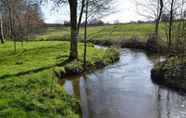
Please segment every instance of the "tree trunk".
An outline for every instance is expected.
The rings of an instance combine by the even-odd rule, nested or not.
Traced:
[[[3,20],[1,15],[0,21],[1,25],[0,23],[1,30],[0,28],[1,32],[1,38],[0,38],[2,45],[4,42],[4,35],[3,24]]]
[[[70,52],[69,59],[73,60],[78,58],[78,33],[77,18],[77,4],[78,6],[77,0],[69,0],[70,10],[70,14],[71,20],[70,18],[71,24],[71,39]]]
[[[90,1],[86,0],[86,9],[85,20],[84,33],[84,71],[86,71],[86,63],[87,49],[87,29],[88,15],[88,8],[89,2]]]
[[[173,18],[173,12],[174,0],[172,0],[171,3],[170,17],[169,22],[169,30],[168,43],[168,49],[170,50],[171,49],[172,41],[172,32]]]
[[[159,25],[161,18],[163,10],[164,5],[163,0],[158,0],[158,6],[160,5],[160,8],[158,7],[158,16],[156,20],[155,33],[156,38],[154,39],[158,40],[159,36]]]
[[[81,23],[84,10],[85,4],[85,0],[82,0],[82,3],[80,4],[82,4],[80,12],[80,14],[78,22],[78,30],[80,29],[80,27]],[[78,31],[78,32],[79,32],[79,31]]]

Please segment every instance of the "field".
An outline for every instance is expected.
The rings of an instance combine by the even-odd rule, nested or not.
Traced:
[[[82,68],[82,62],[83,48],[82,44],[79,44],[79,60],[76,61],[76,63],[67,63],[69,48],[69,42],[55,41],[33,41],[31,42],[25,42],[23,46],[19,43],[17,45],[17,52],[14,53],[13,42],[7,42],[0,46],[0,66],[1,64],[0,73],[0,117],[4,118],[9,117],[13,118],[17,118],[18,114],[22,118],[32,117],[37,118],[41,117],[54,118],[52,117],[58,118],[62,117],[69,118],[79,118],[79,100],[67,95],[64,90],[63,87],[58,84],[58,78],[55,76],[54,71],[57,68],[64,68],[65,66],[73,69],[77,67]],[[107,49],[99,49],[89,45],[88,50],[88,62],[93,64],[98,60],[106,61],[105,54],[109,59],[109,55]],[[77,63],[78,61],[78,65],[74,65]]]
[[[88,29],[88,35],[89,40],[124,40],[129,39],[136,38],[145,42],[148,37],[148,34],[152,32],[154,29],[154,24],[150,23],[137,23],[139,24],[134,23],[130,23],[128,24],[111,25],[97,26],[89,26]],[[69,40],[70,33],[69,35],[70,30],[69,27],[49,27],[46,32],[41,35],[36,36],[36,40]],[[83,29],[81,28],[80,32],[79,39],[82,40],[83,34]],[[164,37],[165,33],[161,32],[161,36]],[[163,29],[163,24],[160,24],[160,28]]]

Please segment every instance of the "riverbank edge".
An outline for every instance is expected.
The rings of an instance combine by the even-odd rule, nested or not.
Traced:
[[[60,79],[64,79],[62,78],[67,77],[71,75],[81,75],[85,73],[86,73],[99,69],[101,69],[107,66],[116,62],[120,59],[120,53],[119,49],[115,48],[108,48],[104,50],[106,51],[105,52],[103,57],[101,61],[101,59],[95,60],[88,60],[86,63],[86,67],[85,67],[84,66],[83,61],[79,59],[71,61],[65,65],[63,66],[59,66],[55,67],[54,72],[56,76]],[[85,69],[83,68],[86,68],[86,71]]]
[[[170,59],[171,61],[171,58],[169,58],[164,62],[162,62],[155,64],[154,68],[151,71],[151,77],[153,82],[159,85],[163,85],[164,86],[172,89],[178,91],[185,91],[186,93],[186,65],[178,64],[172,65],[172,63],[168,63],[170,67],[172,67],[175,71],[175,77],[170,77],[170,79],[167,79],[166,77],[167,73],[173,73],[172,70],[172,69],[163,68],[164,63],[169,62]],[[148,40],[145,42],[138,39],[129,39],[131,40],[127,40],[118,42],[112,42],[112,39],[110,42],[106,40],[105,42],[101,40],[93,40],[93,43],[99,45],[109,46],[116,45],[120,46],[122,48],[138,49],[142,49],[142,50],[156,54],[160,54],[164,55],[170,54],[169,51],[165,45],[162,45],[155,42],[152,41],[154,40]],[[181,71],[184,69],[178,69],[178,67],[182,68],[182,66],[185,67],[184,72]],[[179,77],[179,73],[184,73],[183,76],[185,77]],[[181,61],[180,60],[182,59],[177,58],[173,60]],[[185,59],[186,61],[186,58]]]
[[[158,84],[172,89],[178,91],[182,91],[186,92],[186,62],[181,62],[180,61],[181,59],[176,57],[172,57],[166,60],[166,61],[155,64],[154,68],[151,71],[151,77],[153,82]],[[185,61],[186,59],[186,58],[182,59]]]
[[[168,50],[166,46],[151,39],[150,39],[146,41],[136,38],[132,38],[130,39],[116,40],[110,39],[112,40],[107,40],[99,39],[89,40],[89,42],[94,44],[97,45],[106,46],[111,47],[109,46],[114,46],[122,48],[137,49],[141,49],[145,51],[157,54],[165,54],[169,51]]]
[[[83,74],[88,73],[91,71],[92,71],[103,68],[118,61],[120,58],[120,52],[118,48],[107,48],[106,50],[105,48],[105,53],[103,58],[102,60],[90,61],[85,62],[87,63],[86,66],[86,70],[84,70],[84,68],[83,61],[79,59],[71,61],[65,65],[63,66],[59,66],[55,67],[54,72],[55,75],[59,80],[69,76],[74,76],[78,75],[78,76]],[[79,106],[79,110],[78,114],[81,116],[82,114],[80,108],[80,103]],[[78,99],[80,98],[75,98]]]
[[[96,38],[88,40],[88,42],[93,44],[96,45],[104,46],[109,47],[118,47],[122,48],[137,49],[143,49],[143,50],[148,52],[161,54],[165,54],[169,51],[166,45],[167,44],[161,43],[164,41],[160,40],[159,39],[158,43],[155,41],[153,37],[152,37],[148,39],[142,39],[138,37],[131,37],[133,38],[117,39],[104,39],[100,38],[96,39]],[[44,40],[44,41],[69,41],[68,37],[67,39],[63,40],[59,39],[48,39]],[[83,39],[80,38],[79,41],[83,43]],[[43,41],[43,40],[38,40],[39,41]],[[37,41],[37,40],[33,40],[33,41]]]

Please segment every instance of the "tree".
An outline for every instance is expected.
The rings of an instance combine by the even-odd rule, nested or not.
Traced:
[[[182,48],[185,47],[185,36],[186,32],[185,27],[185,14],[186,4],[185,0],[167,0],[165,3],[165,9],[164,14],[166,14],[162,16],[165,18],[162,18],[164,22],[165,26],[165,31],[167,38],[167,45],[169,52],[179,52],[179,53],[184,51],[186,49]]]
[[[155,31],[156,40],[158,40],[159,36],[159,25],[163,11],[164,4],[163,0],[158,0],[158,6],[157,13],[158,11],[158,16],[155,22],[156,22]]]
[[[76,0],[68,0],[70,8],[70,17],[71,21],[70,19],[71,25],[71,40],[70,53],[70,57],[68,58],[73,59],[79,58],[78,57],[78,42],[77,44],[78,38],[78,31],[79,33],[78,25],[79,23],[77,21],[77,13],[78,1]],[[82,0],[82,9],[84,8],[84,0]],[[80,13],[80,19],[82,16]],[[80,12],[82,13],[83,11]]]
[[[0,38],[2,45],[4,42],[4,37],[3,24],[3,19],[1,15],[0,17]]]
[[[163,14],[164,2],[163,0],[144,0],[143,2],[139,1],[141,2],[136,1],[137,7],[138,9],[142,9],[143,10],[139,10],[138,13],[143,16],[149,19],[152,19],[155,23],[155,27],[153,35],[155,35],[152,37],[154,37],[153,39],[157,41],[159,37],[159,26],[162,15]],[[141,11],[144,13],[139,12]]]
[[[172,43],[172,32],[173,18],[174,6],[175,0],[171,0],[171,5],[170,12],[169,25],[169,29],[168,42],[168,46],[169,50],[170,50]]]
[[[40,27],[43,22],[41,13],[40,12],[40,8],[38,0],[0,0],[0,13],[1,17],[0,21],[1,25],[1,39],[2,39],[4,38],[13,40],[15,45],[14,46],[16,51],[16,41],[21,41],[30,34],[34,31],[33,28]]]
[[[78,58],[78,37],[80,26],[82,21],[82,17],[84,12],[85,6],[85,0],[50,0],[53,1],[56,5],[60,6],[66,4],[64,3],[68,3],[70,11],[70,21],[71,35],[70,52],[69,59],[73,60]],[[89,3],[89,11],[91,11],[88,17],[95,17],[97,13],[103,15],[102,13],[109,9],[113,0],[90,0]]]
[[[87,49],[87,30],[88,16],[88,10],[89,4],[89,0],[86,0],[86,5],[85,14],[85,18],[84,31],[84,69],[86,72],[86,63]]]

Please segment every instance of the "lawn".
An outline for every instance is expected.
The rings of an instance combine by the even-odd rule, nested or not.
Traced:
[[[15,52],[13,46],[13,42],[7,42],[0,46],[0,109],[0,117],[5,118],[17,118],[18,115],[21,118],[38,118],[42,117],[49,118],[76,118],[80,117],[79,106],[79,100],[71,96],[67,95],[62,86],[58,85],[58,78],[55,76],[54,71],[57,68],[62,68],[66,67],[74,69],[75,67],[82,68],[83,56],[83,46],[80,42],[79,46],[79,59],[74,62],[69,63],[65,63],[68,58],[69,50],[69,42],[61,41],[33,41],[31,42],[25,42],[22,48],[21,43],[17,43],[17,52]],[[99,60],[109,64],[110,60],[108,59],[115,55],[111,53],[112,49],[102,49],[94,48],[91,44],[88,48],[87,60],[89,64],[95,64],[95,62]],[[80,65],[76,65],[77,62]]]

